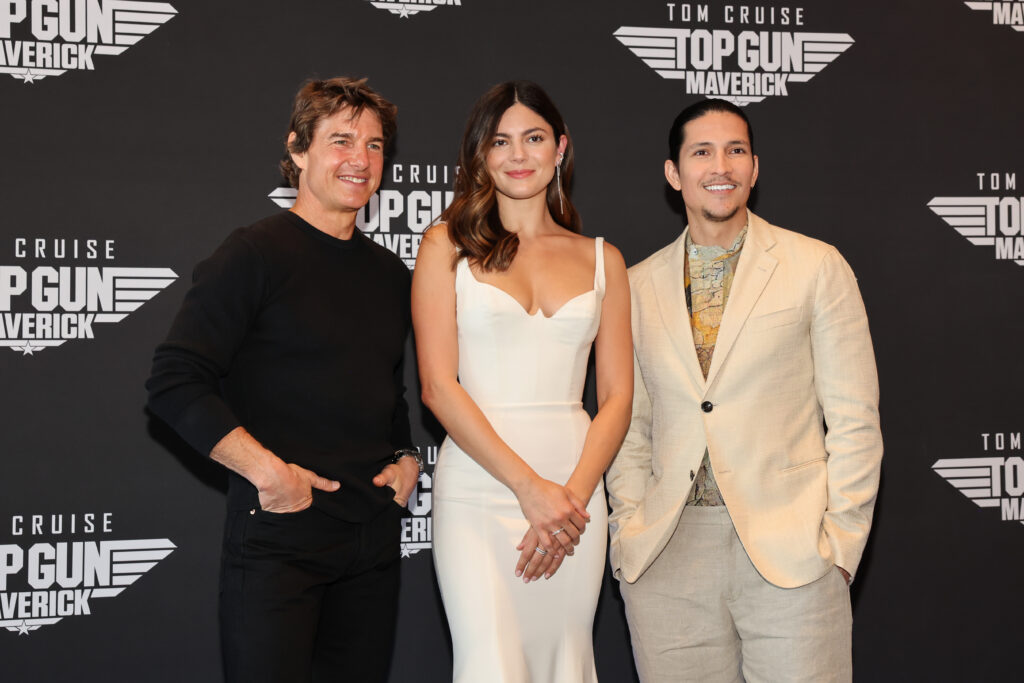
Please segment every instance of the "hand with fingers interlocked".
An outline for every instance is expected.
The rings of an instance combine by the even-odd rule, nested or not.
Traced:
[[[570,488],[539,478],[519,496],[520,506],[531,525],[516,549],[522,551],[515,570],[517,576],[521,576],[528,583],[541,577],[549,578],[557,571],[565,557],[573,555],[575,546],[579,543],[590,517],[584,505]]]

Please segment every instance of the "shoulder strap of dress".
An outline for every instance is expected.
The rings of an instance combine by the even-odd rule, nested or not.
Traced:
[[[603,294],[605,287],[605,275],[604,260],[603,237],[595,237],[595,265],[594,288],[598,292]]]
[[[457,293],[466,284],[467,276],[472,274],[467,272],[469,269],[468,262],[468,258],[463,257],[458,259],[455,270],[456,270],[455,285]],[[473,281],[472,276],[468,280]]]

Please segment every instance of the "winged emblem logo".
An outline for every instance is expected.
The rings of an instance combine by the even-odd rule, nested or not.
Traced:
[[[1023,499],[1019,497],[1007,497],[1003,479],[1005,473],[1008,478],[1006,459],[999,457],[980,457],[978,458],[962,458],[940,459],[933,464],[932,469],[979,507],[984,508],[1001,508],[1003,520],[1018,520],[1024,525],[1024,512],[1021,508]]]
[[[46,3],[37,8],[26,0],[7,0],[2,6],[5,31],[0,32],[0,71],[28,84],[53,76],[59,76],[70,70],[94,70],[93,56],[97,55],[110,56],[120,55],[175,16],[178,11],[169,3],[132,0],[104,0],[75,3]],[[45,37],[40,41],[11,40],[10,27],[26,21],[31,22],[33,38]]]
[[[628,26],[622,26],[613,34],[620,42],[663,78],[686,81],[688,93],[716,95],[740,106],[762,101],[768,96],[786,94],[784,85],[788,82],[808,82],[854,43],[853,37],[845,33],[793,33],[744,31],[737,36],[730,31]],[[773,84],[759,88],[754,73],[773,76]],[[723,70],[725,57],[736,66],[732,72]],[[695,88],[691,87],[695,81],[702,85]],[[709,83],[714,88],[705,88],[704,83]]]
[[[997,247],[997,258],[1004,258],[1000,253],[995,226],[994,215],[1002,200],[998,197],[936,197],[927,203],[931,210],[975,246]],[[1008,258],[1019,265],[1024,266],[1024,258]],[[999,239],[1013,239],[1000,237]],[[1007,254],[1013,253],[1008,250]]]
[[[38,590],[31,593],[14,593],[0,592],[0,626],[19,635],[27,635],[43,626],[55,624],[68,615],[90,614],[89,600],[96,598],[107,598],[119,595],[170,554],[177,547],[167,538],[111,541],[85,544],[90,547],[82,551],[92,555],[88,582],[79,572],[77,584],[93,587],[59,590]],[[25,560],[19,553],[17,566]]]
[[[993,25],[1006,25],[1018,32],[1024,32],[1024,2],[1017,1],[1013,2],[969,1],[963,3],[973,10],[986,11],[991,12]]]
[[[77,327],[88,326],[98,323],[119,323],[177,279],[176,273],[168,268],[107,267],[102,269],[102,279],[113,282],[113,303],[112,310],[71,314],[66,315],[77,319]],[[80,335],[59,334],[56,328],[53,335],[24,335],[26,325],[21,314],[0,311],[0,347],[6,347],[26,355],[32,355],[36,352],[63,345],[70,339],[78,339]]]

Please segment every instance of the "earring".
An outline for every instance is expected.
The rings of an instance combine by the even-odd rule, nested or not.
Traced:
[[[563,199],[562,186],[560,176],[560,166],[564,156],[561,152],[560,152],[556,166],[556,179],[559,197],[560,207],[560,213],[564,213],[564,206]]]

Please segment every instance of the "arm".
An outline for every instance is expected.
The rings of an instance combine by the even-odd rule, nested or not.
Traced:
[[[298,512],[312,505],[312,488],[328,491],[336,491],[341,484],[334,480],[329,480],[293,463],[287,463],[263,446],[242,427],[238,427],[230,432],[215,445],[210,454],[214,460],[244,477],[258,489],[261,510],[278,513]]]
[[[613,568],[620,566],[620,552],[619,547],[621,530],[637,511],[642,501],[653,470],[652,420],[652,405],[641,370],[634,351],[633,364],[633,395],[631,419],[623,444],[608,470],[606,484],[611,510],[609,518],[610,540],[610,554]]]
[[[597,485],[619,448],[629,426],[633,392],[633,372],[629,285],[624,260],[617,249],[605,243],[606,292],[602,307],[601,321],[595,342],[595,361],[598,410],[588,430],[579,462],[566,485],[582,501],[589,502]]]
[[[458,340],[456,323],[455,272],[451,266],[455,248],[447,237],[446,226],[438,224],[426,233],[419,249],[412,290],[412,309],[423,402],[434,414],[454,441],[489,473],[513,491],[528,521],[537,529],[551,531],[571,525],[584,530],[588,516],[584,505],[568,488],[542,478],[499,437],[483,413],[458,382]],[[539,544],[550,553],[556,546],[549,535],[543,534]]]
[[[242,426],[220,394],[219,381],[228,370],[261,306],[266,286],[264,265],[258,251],[236,230],[211,256],[196,267],[192,284],[164,342],[156,349],[151,376],[147,382],[150,410],[166,422],[200,453],[208,453],[215,460],[249,480],[259,491],[261,507],[276,512],[297,511],[311,504],[311,486],[331,491],[340,486],[294,464],[288,464],[263,447]]]
[[[411,457],[403,457],[396,463],[385,466],[379,474],[374,477],[373,482],[377,487],[390,486],[395,490],[395,501],[402,506],[406,505],[420,477],[419,467]],[[391,428],[391,444],[395,451],[402,449],[413,449],[407,403],[405,399],[404,359],[395,367],[393,377],[396,401]]]
[[[838,252],[833,249],[823,258],[817,277],[811,336],[815,388],[827,427],[826,435],[828,504],[822,524],[831,544],[837,566],[849,575],[855,574],[869,533],[878,486],[882,453],[882,440],[879,426],[877,373],[865,310],[852,270]]]

